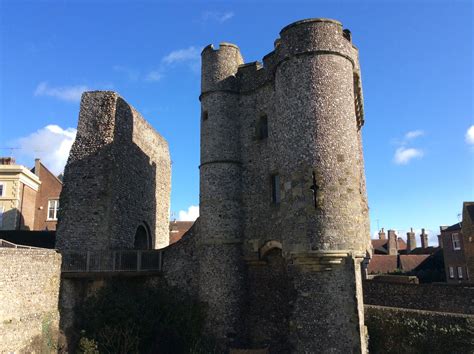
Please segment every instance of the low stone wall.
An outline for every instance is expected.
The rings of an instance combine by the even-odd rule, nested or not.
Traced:
[[[60,282],[60,276],[61,258],[60,254],[53,250],[39,249],[22,249],[0,248],[0,352],[39,352],[44,353],[57,351],[59,321],[58,302]]]
[[[372,280],[367,280],[363,282],[364,292],[364,304],[369,305],[374,305],[435,311],[455,313],[474,314],[474,286],[443,284],[438,283],[426,284],[407,284],[391,283]]]
[[[466,354],[474,352],[474,315],[468,315],[437,312],[365,305],[365,323],[368,328],[370,353],[382,353],[386,354],[397,353],[411,354],[426,353]]]

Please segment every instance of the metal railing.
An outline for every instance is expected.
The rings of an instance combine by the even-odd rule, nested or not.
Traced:
[[[68,251],[62,252],[62,272],[126,272],[155,271],[161,271],[162,267],[162,251],[158,250],[123,250],[119,251],[90,251],[76,252]]]
[[[5,239],[0,239],[0,247],[9,248],[29,249],[38,249],[40,248],[30,246],[20,245],[13,243],[9,241],[3,240]]]

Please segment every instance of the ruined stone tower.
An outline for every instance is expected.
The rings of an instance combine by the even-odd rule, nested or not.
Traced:
[[[199,249],[199,292],[201,299],[209,304],[209,330],[223,342],[232,343],[245,342],[250,346],[268,346],[297,352],[365,352],[360,262],[365,257],[370,238],[361,135],[363,121],[363,102],[357,49],[352,44],[350,32],[337,21],[325,19],[308,19],[291,24],[283,29],[273,51],[264,57],[263,65],[257,62],[244,64],[238,46],[221,42],[219,49],[209,45],[202,51],[201,138]],[[256,315],[263,308],[267,309],[263,315]]]
[[[169,218],[171,166],[168,145],[165,139],[155,131],[139,113],[114,91],[95,91],[82,94],[76,140],[72,146],[64,174],[64,183],[60,199],[60,208],[56,247],[61,250],[88,251],[123,249],[139,249],[162,248],[169,244]]]

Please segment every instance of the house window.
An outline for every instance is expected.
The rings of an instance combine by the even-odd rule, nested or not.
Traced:
[[[49,200],[48,203],[48,215],[47,220],[57,220],[57,213],[59,209],[59,200]]]
[[[461,245],[460,238],[458,233],[453,233],[452,236],[452,240],[453,250],[461,250]]]
[[[458,277],[460,279],[464,278],[463,277],[463,272],[462,267],[457,267]]]
[[[5,184],[0,182],[0,197],[3,197],[5,193]]]
[[[258,123],[257,124],[257,139],[260,140],[266,139],[268,136],[268,120],[266,115],[262,115],[259,119]]]
[[[450,279],[454,278],[454,267],[450,266],[449,269],[449,278],[452,278]]]
[[[280,184],[280,178],[278,174],[275,174],[271,176],[271,184],[272,198],[272,202],[275,204],[279,204],[281,199]]]

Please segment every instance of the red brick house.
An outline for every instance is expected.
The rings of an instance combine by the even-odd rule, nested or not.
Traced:
[[[170,245],[180,240],[184,235],[192,226],[194,223],[194,221],[177,221],[175,220],[170,222],[170,230],[169,243]]]
[[[36,193],[34,230],[56,230],[57,218],[57,212],[59,208],[59,198],[62,187],[62,181],[44,166],[39,159],[35,159],[35,167],[31,170],[41,181],[38,192]]]
[[[462,221],[448,227],[442,225],[440,228],[441,233],[440,238],[442,245],[444,257],[446,280],[449,283],[463,283],[468,282],[469,278],[466,261],[464,253],[464,242],[462,230]]]

